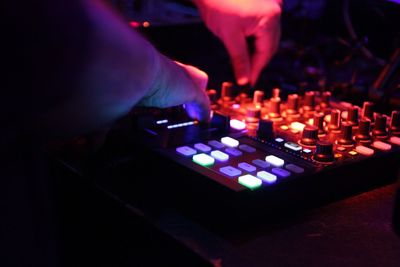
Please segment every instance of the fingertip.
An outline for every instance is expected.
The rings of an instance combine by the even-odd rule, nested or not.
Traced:
[[[249,83],[249,79],[246,77],[239,77],[237,80],[238,85],[242,86],[247,84]]]

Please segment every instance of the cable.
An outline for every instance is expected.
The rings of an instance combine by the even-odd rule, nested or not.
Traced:
[[[344,21],[346,27],[350,35],[350,36],[355,43],[360,46],[360,49],[363,54],[369,59],[374,61],[381,66],[384,66],[386,63],[386,61],[376,56],[365,46],[363,41],[360,41],[360,40],[353,26],[353,24],[351,20],[350,15],[349,8],[350,10],[349,4],[349,0],[344,0],[343,3],[343,9],[342,9]]]

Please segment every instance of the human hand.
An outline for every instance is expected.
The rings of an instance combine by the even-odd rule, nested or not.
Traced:
[[[186,111],[191,118],[203,121],[208,121],[210,117],[210,106],[209,99],[205,91],[208,81],[208,77],[206,73],[192,66],[173,61],[159,54],[159,58],[154,77],[154,81],[146,96],[140,101],[139,105],[163,108],[180,105],[184,104]]]
[[[197,6],[204,21],[208,28],[222,41],[230,56],[232,63],[236,79],[239,85],[244,85],[248,83],[254,86],[262,70],[270,60],[278,48],[280,37],[280,30],[281,0],[193,0]],[[251,36],[255,38],[254,54],[250,55],[246,40],[246,38]]]

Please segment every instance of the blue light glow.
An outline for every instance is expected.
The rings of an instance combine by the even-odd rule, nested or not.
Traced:
[[[191,125],[197,124],[197,121],[190,121],[188,122],[181,123],[177,124],[169,125],[166,127],[169,129],[178,128],[185,127]]]
[[[168,123],[168,120],[166,119],[162,120],[160,120],[156,121],[156,124],[163,124]]]

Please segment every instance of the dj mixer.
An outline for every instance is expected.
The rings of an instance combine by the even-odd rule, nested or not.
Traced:
[[[307,91],[302,95],[290,94],[284,97],[280,89],[274,87],[270,98],[265,98],[266,92],[259,90],[253,91],[252,96],[244,92],[236,92],[235,86],[229,82],[224,82],[220,91],[209,89],[208,93],[212,108],[212,117],[210,122],[204,123],[188,118],[183,108],[163,109],[139,114],[135,117],[136,139],[146,149],[151,152],[151,160],[162,162],[163,166],[159,168],[163,175],[164,185],[182,206],[186,206],[191,210],[212,212],[213,216],[228,218],[247,218],[255,214],[259,215],[278,210],[320,205],[326,202],[369,190],[395,181],[400,164],[400,111],[393,111],[389,114],[375,113],[373,102],[364,102],[362,107],[333,99],[331,92]]]

